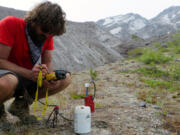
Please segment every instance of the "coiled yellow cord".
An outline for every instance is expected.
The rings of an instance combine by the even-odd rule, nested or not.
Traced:
[[[41,89],[43,85],[42,72],[42,67],[40,64],[40,71],[38,75],[37,84],[37,89],[35,95],[34,108],[34,112],[36,112],[37,105],[38,95],[38,91],[40,87]],[[44,106],[43,113],[42,111],[41,117],[37,117],[37,120],[41,120],[42,118],[43,117],[44,117],[47,107],[48,93],[48,89],[47,87],[46,94],[46,102]]]

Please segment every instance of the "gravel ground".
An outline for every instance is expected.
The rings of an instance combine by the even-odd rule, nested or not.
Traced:
[[[137,67],[141,65],[130,62],[128,63],[124,62],[116,62],[116,63],[103,66],[97,68],[98,76],[96,83],[97,89],[95,100],[94,100],[97,105],[94,113],[92,113],[92,119],[91,132],[87,135],[178,135],[178,133],[168,130],[163,128],[163,120],[159,113],[159,111],[162,109],[157,106],[152,105],[138,100],[136,94],[141,85],[141,83],[137,81],[138,79],[132,74],[121,74],[120,72],[124,71],[125,72],[129,69]],[[80,93],[84,92],[83,84],[89,80],[89,71],[84,71],[79,73],[73,74],[73,78],[72,85],[68,87],[66,91],[61,92],[61,93],[49,98],[50,103],[55,103],[60,104],[60,113],[63,113],[65,117],[73,119],[73,111],[75,106],[84,104],[83,99],[78,99],[76,100],[69,97],[72,92]],[[54,128],[50,128],[45,126],[43,121],[40,125],[22,126],[18,126],[6,133],[8,133],[19,135],[75,135],[73,127],[73,124],[59,117],[58,125]],[[8,118],[12,123],[18,121],[18,119],[8,114]],[[46,120],[52,108],[48,108],[45,118]],[[6,134],[1,131],[0,134]],[[6,104],[7,107],[10,102]],[[131,87],[135,85],[137,87]]]

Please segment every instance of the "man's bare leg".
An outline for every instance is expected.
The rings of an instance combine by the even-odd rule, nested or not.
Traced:
[[[5,75],[1,77],[0,78],[0,104],[4,104],[2,103],[9,99],[12,98],[18,83],[18,81],[17,77],[12,74],[9,74]]]
[[[6,127],[5,128],[9,127],[10,129],[10,123],[7,121],[6,116],[5,108],[3,103],[7,100],[11,98],[12,97],[13,97],[14,92],[18,83],[18,81],[17,77],[12,74],[8,74],[6,75],[5,75],[1,77],[0,78],[0,128],[4,129],[2,128]]]

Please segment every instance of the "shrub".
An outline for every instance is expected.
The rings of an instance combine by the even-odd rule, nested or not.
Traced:
[[[176,46],[180,46],[180,31],[178,31],[173,35],[173,39],[172,43]]]
[[[154,42],[153,47],[159,48],[160,46],[161,48],[161,43],[159,42],[155,43]]]
[[[176,54],[180,54],[180,45],[176,46],[175,45],[174,51]]]
[[[180,48],[179,46],[180,46],[180,31],[179,31],[173,35],[173,40],[172,41],[167,42],[167,44],[169,48],[174,48],[175,53],[177,51],[177,53],[179,53],[179,48]],[[177,50],[178,50],[178,51]]]
[[[180,80],[180,64],[174,64],[172,65],[171,65],[169,70],[169,74],[171,74],[172,81],[173,80]]]
[[[137,69],[137,72],[146,76],[153,77],[168,77],[169,75],[169,73],[164,71],[159,70],[156,66],[152,66],[148,67],[144,67]]]
[[[165,63],[171,60],[172,58],[173,57],[166,56],[160,51],[155,51],[151,49],[146,49],[140,58],[140,62],[141,61],[146,64],[152,64],[152,63],[156,64],[160,64]]]
[[[142,48],[138,48],[128,51],[128,55],[132,56],[133,57],[139,56],[143,54],[144,49]]]
[[[168,89],[172,87],[173,83],[168,81],[152,80],[150,80],[146,79],[145,81],[144,79],[144,83],[153,88],[160,87],[161,88]]]
[[[131,37],[133,39],[138,39],[139,38],[136,34],[132,34]]]

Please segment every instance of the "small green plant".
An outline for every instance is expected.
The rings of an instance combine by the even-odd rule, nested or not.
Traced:
[[[95,106],[95,108],[102,108],[104,106],[103,103],[96,103]]]
[[[160,98],[157,100],[157,105],[161,107],[163,107],[166,103],[166,101]],[[162,96],[162,95],[161,94],[161,96]]]
[[[143,90],[144,91],[140,91],[137,93],[138,99],[142,100],[149,103],[156,104],[157,102],[157,98],[154,91],[150,90],[147,91]]]
[[[92,80],[96,80],[94,79],[97,78],[97,72],[91,68],[90,69],[90,76]]]
[[[158,115],[167,116],[168,112],[164,111],[160,111],[156,112]]]
[[[85,98],[85,94],[77,94],[73,93],[69,96],[73,99],[84,99]]]
[[[154,95],[147,95],[146,100],[144,100],[148,103],[157,104],[157,97]]]

